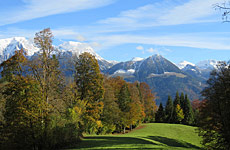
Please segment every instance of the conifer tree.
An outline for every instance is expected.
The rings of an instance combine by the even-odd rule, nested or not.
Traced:
[[[174,109],[172,100],[171,96],[168,96],[168,98],[165,108],[165,118],[166,118],[165,122],[170,123],[172,123],[173,119],[172,121],[173,117],[173,107]]]
[[[180,96],[180,106],[184,111],[184,105],[185,97],[183,91]]]
[[[155,117],[156,115],[155,119],[156,117],[155,121],[160,123],[164,122],[165,118],[165,113],[162,103],[160,103],[158,110],[158,112],[157,110]]]
[[[180,105],[180,99],[179,92],[177,92],[173,103],[173,123],[179,123],[180,121],[179,122],[180,118],[178,118],[178,112],[180,112],[180,109],[181,109],[182,109]],[[179,107],[177,106],[179,105]],[[180,108],[179,110],[178,108],[179,108]]]
[[[194,116],[191,104],[189,99],[186,93],[184,103],[184,109],[183,110],[184,114],[184,118],[183,123],[187,125],[192,125],[194,122]]]
[[[75,81],[78,94],[78,99],[83,100],[81,101],[86,101],[87,105],[86,106],[86,112],[84,120],[85,124],[85,130],[90,133],[92,132],[96,132],[99,127],[101,126],[101,123],[99,119],[103,109],[103,103],[102,101],[104,93],[103,82],[103,77],[100,71],[98,63],[95,57],[89,53],[85,52],[86,53],[83,53],[77,58],[75,66],[76,73],[75,76]]]
[[[178,105],[176,104],[182,105],[180,103],[180,99],[179,92],[177,90],[176,95],[174,101],[174,106]]]
[[[101,118],[103,126],[100,132],[101,133],[111,133],[115,131],[117,126],[119,126],[118,121],[119,123],[120,118],[119,114],[121,113],[118,104],[116,103],[117,99],[115,98],[115,94],[114,90],[110,84],[110,79],[105,78],[104,83],[104,87],[105,91],[103,101],[104,105],[103,112],[101,116]]]
[[[128,115],[130,111],[131,107],[130,108],[131,104],[130,106],[132,99],[131,101],[131,96],[129,91],[127,83],[125,83],[122,87],[120,91],[119,97],[118,100],[118,104],[121,111],[121,115],[120,118],[121,116],[122,127],[124,131],[125,134],[125,129],[127,125],[128,127],[129,121],[129,117]]]

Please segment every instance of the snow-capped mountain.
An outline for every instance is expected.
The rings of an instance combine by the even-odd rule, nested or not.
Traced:
[[[198,98],[199,93],[202,89],[203,85],[200,81],[193,78],[186,73],[184,72],[180,69],[174,64],[160,55],[154,55],[144,59],[133,59],[129,61],[119,63],[106,70],[105,74],[108,74],[113,77],[118,76],[122,76],[126,81],[131,82],[139,81],[140,82],[146,82],[157,94],[158,98],[161,102],[165,102],[167,100],[167,96],[169,95],[174,96],[174,95],[177,91],[186,93],[188,94],[190,98]]]
[[[24,48],[28,56],[31,56],[35,54],[39,50],[38,48],[34,46],[34,44],[32,40],[27,40],[26,38],[22,37],[12,37],[14,38],[0,39],[0,62],[4,61],[11,57],[11,56],[15,54],[13,53],[17,50],[21,50],[19,49]]]
[[[188,65],[194,66],[196,65],[192,63],[187,61],[183,61],[177,64],[177,65],[179,69],[183,69],[184,68]]]
[[[196,64],[197,67],[201,69],[216,69],[216,67],[218,63],[218,61],[214,60],[203,60],[205,61],[201,61]]]
[[[103,60],[103,58],[96,53],[93,49],[93,48],[88,45],[87,43],[83,43],[71,41],[67,41],[69,42],[65,42],[60,45],[57,47],[60,52],[63,53],[72,53],[70,54],[78,56],[82,53],[86,52],[90,53],[95,56],[96,59],[99,60]]]
[[[27,39],[24,37],[12,37],[14,38],[0,39],[0,63],[6,60],[12,56],[16,50],[20,50],[22,48],[24,49],[29,57],[34,55],[34,54],[38,53],[39,49],[40,48],[37,48],[33,42],[33,39]],[[85,43],[76,42],[72,41],[68,41],[63,43],[58,46],[54,46],[58,51],[61,56],[65,57],[68,59],[67,57],[71,57],[75,55],[78,56],[82,53],[84,52],[88,52],[95,56],[96,60],[97,59],[100,66],[100,69],[103,70],[107,69],[113,65],[115,63],[111,63],[104,59],[95,52],[92,47],[89,46],[89,44]]]
[[[212,70],[217,68],[218,61],[214,60],[203,60],[205,61],[201,61],[196,64],[195,65],[186,61],[184,61],[178,64],[177,66],[184,72],[185,72],[195,78],[205,81],[209,78],[210,74],[210,73]]]
[[[144,58],[136,57],[132,58],[131,62],[132,61],[137,62],[135,61],[140,61],[144,60]]]

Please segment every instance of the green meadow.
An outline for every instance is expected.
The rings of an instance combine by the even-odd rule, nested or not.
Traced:
[[[111,135],[88,135],[84,138],[80,144],[75,146],[72,150],[79,150],[77,149],[86,150],[107,149],[111,150],[120,149],[132,149],[130,150],[149,149],[176,150],[199,149],[203,149],[200,143],[201,139],[196,132],[196,127],[187,126],[185,125],[175,124],[153,123],[148,124],[144,124],[131,132],[125,134]]]

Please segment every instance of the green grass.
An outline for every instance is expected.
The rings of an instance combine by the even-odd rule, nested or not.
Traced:
[[[174,124],[152,123],[150,124],[144,124],[145,128],[138,129],[126,134],[115,135],[93,136],[86,136],[80,144],[75,146],[77,147],[72,150],[82,149],[80,150],[105,149],[113,150],[126,149],[126,150],[131,149],[131,150],[148,149],[177,150],[197,149],[201,149],[200,143],[201,139],[195,131],[196,127]]]

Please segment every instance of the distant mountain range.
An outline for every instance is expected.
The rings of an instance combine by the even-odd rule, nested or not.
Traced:
[[[123,62],[108,61],[104,59],[95,52],[88,44],[84,43],[69,41],[70,42],[65,42],[58,46],[55,46],[62,59],[60,59],[62,68],[66,68],[66,60],[71,60],[72,56],[77,55],[77,56],[84,52],[88,52],[94,55],[98,61],[100,68],[103,73],[108,75],[112,77],[119,76],[123,77],[126,81],[131,82],[137,81],[141,82],[145,82],[150,85],[154,92],[156,92],[158,97],[157,102],[161,102],[165,103],[168,95],[174,96],[177,91],[187,93],[191,99],[196,99],[200,97],[200,93],[205,86],[206,86],[205,82],[208,78],[211,71],[216,67],[217,61],[213,60],[202,61],[196,64],[196,65],[186,61],[184,61],[176,65],[160,55],[154,55],[147,58],[142,58],[136,57],[129,61]],[[28,58],[38,53],[39,49],[34,45],[33,40],[29,40],[23,37],[13,37],[15,38],[0,39],[0,63],[5,60],[9,58],[13,55],[15,50],[20,50],[18,49],[24,48],[27,52]]]

